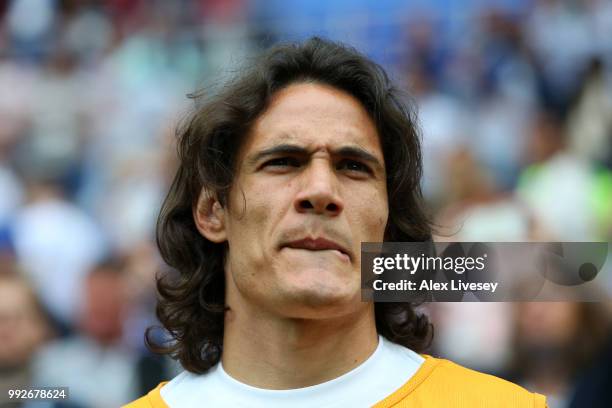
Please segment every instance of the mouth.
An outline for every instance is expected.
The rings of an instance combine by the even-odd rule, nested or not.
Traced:
[[[352,257],[349,251],[341,245],[331,240],[324,238],[321,237],[317,238],[306,238],[290,242],[282,246],[283,248],[302,249],[312,251],[331,251],[335,252],[345,260],[350,261]]]

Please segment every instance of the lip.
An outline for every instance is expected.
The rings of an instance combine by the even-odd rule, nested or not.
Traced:
[[[336,250],[350,259],[352,259],[351,253],[345,248],[341,245],[331,240],[322,237],[314,238],[308,238],[292,241],[282,246],[295,249],[304,249],[316,251],[319,250]]]

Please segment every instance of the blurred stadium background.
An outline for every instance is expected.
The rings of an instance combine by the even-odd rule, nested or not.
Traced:
[[[112,407],[127,402],[174,375],[179,368],[170,361],[150,355],[143,346],[143,329],[155,323],[153,275],[163,267],[153,241],[156,215],[175,167],[173,130],[192,105],[186,94],[215,82],[245,58],[274,43],[319,35],[351,44],[384,66],[411,95],[418,110],[424,148],[425,168],[424,193],[440,227],[440,239],[471,241],[612,241],[612,0],[433,0],[427,1],[217,0],[142,1],[136,0],[0,0],[0,389],[31,385],[70,386],[70,407]],[[427,304],[436,328],[432,353],[512,380],[548,396],[550,408],[612,406],[612,343],[609,304],[553,303]]]

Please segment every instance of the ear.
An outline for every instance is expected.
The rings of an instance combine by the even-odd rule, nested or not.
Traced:
[[[214,195],[207,190],[203,188],[201,192],[196,205],[193,210],[193,215],[194,221],[198,230],[202,236],[215,243],[221,243],[227,240],[225,221],[225,210],[221,205]]]

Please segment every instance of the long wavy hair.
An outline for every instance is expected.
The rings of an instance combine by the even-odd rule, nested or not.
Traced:
[[[266,110],[272,96],[281,89],[293,83],[310,82],[325,84],[346,92],[361,102],[375,124],[380,138],[386,166],[389,215],[384,241],[431,241],[431,224],[423,208],[420,186],[422,163],[420,143],[413,110],[407,98],[391,82],[382,68],[350,47],[319,38],[313,38],[301,44],[278,45],[267,51],[198,107],[178,131],[178,148],[179,166],[158,218],[157,243],[164,261],[176,272],[159,276],[157,282],[159,297],[156,313],[159,320],[170,335],[170,341],[156,342],[151,327],[146,334],[146,343],[153,352],[168,354],[178,360],[186,370],[196,373],[204,373],[220,360],[223,346],[225,299],[224,259],[228,245],[213,243],[199,233],[193,220],[193,209],[203,188],[215,195],[222,206],[226,206],[228,193],[233,181],[236,155],[243,139],[256,119]],[[426,316],[417,313],[411,303],[375,303],[375,316],[378,333],[391,341],[420,352],[430,345],[433,329]]]

